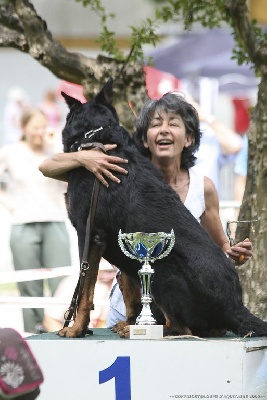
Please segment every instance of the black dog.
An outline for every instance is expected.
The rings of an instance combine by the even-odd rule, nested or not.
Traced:
[[[191,334],[204,336],[215,330],[221,331],[228,330],[242,336],[249,334],[256,336],[267,336],[267,324],[251,314],[242,302],[242,292],[237,273],[233,265],[218,246],[212,241],[197,221],[185,207],[177,195],[162,178],[161,174],[148,159],[140,155],[134,141],[124,128],[119,126],[118,117],[111,104],[112,96],[112,79],[110,79],[101,91],[93,100],[83,104],[67,95],[62,93],[70,109],[63,133],[64,152],[72,152],[86,142],[99,142],[103,144],[117,144],[117,148],[109,153],[129,160],[127,176],[120,176],[121,184],[110,182],[109,189],[101,185],[91,239],[89,261],[90,267],[85,279],[85,285],[80,299],[77,316],[72,327],[65,327],[58,334],[62,336],[73,337],[85,336],[89,320],[89,312],[93,303],[93,296],[99,261],[102,256],[138,282],[137,272],[141,263],[125,256],[118,245],[118,233],[120,229],[124,232],[170,232],[174,229],[176,239],[174,247],[170,254],[153,265],[155,272],[152,287],[153,299],[165,317],[167,330],[179,334]],[[81,257],[84,245],[86,224],[95,176],[84,168],[77,168],[69,173],[67,197],[69,217],[77,232]],[[133,324],[140,310],[140,293],[136,299],[126,289],[127,324]]]

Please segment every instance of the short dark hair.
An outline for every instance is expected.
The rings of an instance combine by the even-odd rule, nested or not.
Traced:
[[[181,157],[181,167],[187,169],[195,165],[196,158],[193,154],[198,150],[200,143],[200,139],[202,135],[200,128],[199,116],[197,110],[188,102],[185,99],[182,95],[171,93],[167,93],[157,100],[150,99],[145,102],[136,120],[136,131],[134,135],[134,138],[137,145],[142,154],[148,157],[152,156],[149,149],[145,148],[143,143],[147,138],[147,131],[152,118],[156,111],[177,114],[181,116],[185,125],[186,133],[192,135],[192,144],[188,147],[183,149]]]

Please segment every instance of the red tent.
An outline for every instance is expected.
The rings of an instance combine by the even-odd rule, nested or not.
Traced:
[[[162,97],[162,95],[168,92],[173,91],[181,90],[181,82],[179,79],[168,73],[161,71],[149,66],[145,66],[144,68],[146,75],[146,85],[148,94],[150,98],[155,99]]]

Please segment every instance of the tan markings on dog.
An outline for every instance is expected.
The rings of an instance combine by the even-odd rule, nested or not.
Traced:
[[[141,299],[140,282],[128,275],[124,272],[122,272],[118,280],[119,286],[122,292],[126,309],[126,321],[121,321],[116,324],[113,328],[114,332],[118,333],[121,338],[129,338],[130,332],[129,325],[134,325],[137,317],[140,313],[142,308],[141,303]]]
[[[141,296],[140,285],[138,281],[124,272],[122,271],[120,280],[118,280],[119,285],[122,292],[126,309],[126,321],[121,321],[117,323],[113,329],[113,331],[119,333],[125,326],[130,325],[134,325],[137,317],[141,311]]]
[[[172,334],[179,335],[192,335],[192,334],[191,330],[187,327],[176,323],[174,326],[173,322],[172,324],[166,313],[162,310],[165,318],[166,319],[166,323],[163,328],[163,332],[164,336]]]
[[[122,291],[125,304],[126,308],[126,314],[128,325],[132,325],[135,324],[137,316],[138,316],[141,311],[142,307],[141,306],[141,297],[140,284],[135,281],[137,280],[128,275],[124,272],[122,272],[122,286],[123,290]]]
[[[85,335],[90,321],[90,311],[93,307],[94,290],[97,278],[99,267],[100,260],[104,251],[104,245],[99,243],[98,244],[92,243],[92,249],[89,255],[89,268],[86,272],[84,284],[80,299],[77,316],[72,327],[66,327],[60,330],[58,333],[59,336],[72,338],[75,337],[80,337]]]

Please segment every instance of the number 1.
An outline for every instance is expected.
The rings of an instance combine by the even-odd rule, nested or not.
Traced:
[[[117,357],[113,364],[106,369],[99,372],[99,384],[105,383],[115,377],[115,388],[116,400],[131,400],[131,396],[130,373],[130,357]]]

